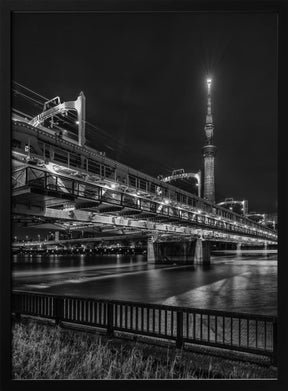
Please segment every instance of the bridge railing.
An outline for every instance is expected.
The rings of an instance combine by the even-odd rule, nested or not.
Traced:
[[[25,119],[26,115],[19,121],[13,122],[17,126],[12,130],[16,137],[17,132],[25,132],[25,128],[29,127],[29,135],[32,129],[37,139],[36,146],[37,144],[37,154],[30,151],[29,157],[34,165],[37,162],[48,162],[55,164],[63,175],[68,176],[73,176],[77,173],[80,177],[84,175],[88,181],[95,181],[95,174],[98,179],[112,181],[117,186],[123,184],[135,192],[139,192],[142,197],[159,197],[166,198],[169,202],[179,204],[185,209],[190,207],[198,209],[204,214],[206,213],[214,215],[221,219],[234,222],[258,231],[264,230],[273,237],[275,231],[268,229],[240,214],[228,210],[207,200],[206,200],[163,181],[152,177],[104,156],[100,153],[90,148],[73,145],[67,140],[59,139],[51,129],[30,127]],[[17,146],[13,147],[12,154],[16,148],[17,158],[19,160],[19,152],[22,152],[20,160],[26,161],[28,156],[25,143],[15,138]],[[38,139],[39,136],[44,134],[49,135],[50,141],[48,144]],[[73,146],[73,153],[71,150],[71,146]],[[74,172],[72,175],[71,168]]]
[[[53,295],[23,291],[14,291],[12,297],[12,313],[18,316],[22,314],[55,320],[58,325],[64,322],[102,328],[106,329],[108,335],[112,336],[114,331],[126,332],[153,338],[176,341],[176,348],[182,348],[185,343],[195,344],[251,353],[269,357],[275,366],[277,362],[277,318],[272,316],[254,315],[250,314],[198,309],[186,307],[180,307],[113,300],[104,300],[92,298]]]
[[[262,227],[262,226],[257,229],[253,230],[254,223],[250,222],[245,226],[238,224],[234,221],[222,221],[211,215],[206,216],[194,210],[189,211],[169,205],[164,205],[159,201],[147,200],[126,194],[118,190],[106,189],[96,184],[87,183],[78,179],[73,179],[46,171],[39,168],[30,167],[26,167],[14,174],[13,189],[28,186],[37,191],[48,191],[55,195],[58,193],[70,200],[79,197],[84,197],[89,200],[106,203],[123,207],[127,206],[131,208],[165,217],[168,219],[174,219],[192,224],[196,226],[211,228],[227,232],[238,233],[253,237],[260,237],[269,240],[275,240],[276,234],[269,230]]]

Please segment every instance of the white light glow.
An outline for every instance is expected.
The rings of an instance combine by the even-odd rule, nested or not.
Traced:
[[[77,208],[74,207],[76,206],[72,204],[67,202],[65,206],[64,204],[63,210],[68,211],[73,211]]]

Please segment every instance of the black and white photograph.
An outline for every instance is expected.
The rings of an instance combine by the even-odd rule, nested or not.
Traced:
[[[278,17],[276,12],[250,12],[76,12],[13,12],[11,20],[11,350],[12,380],[276,380],[278,376],[278,258]]]

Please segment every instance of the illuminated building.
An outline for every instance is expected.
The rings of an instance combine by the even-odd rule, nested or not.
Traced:
[[[247,215],[248,213],[248,201],[246,200],[241,200],[239,201],[232,198],[225,198],[225,200],[224,201],[217,204],[218,205],[223,207],[227,209],[233,211],[231,212],[237,213],[241,215]]]

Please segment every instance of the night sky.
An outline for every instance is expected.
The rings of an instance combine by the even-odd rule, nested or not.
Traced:
[[[49,98],[59,95],[63,101],[76,99],[81,89],[86,97],[86,120],[98,128],[87,126],[86,135],[88,142],[108,156],[154,176],[160,174],[169,175],[173,169],[183,168],[187,171],[195,172],[202,168],[203,162],[201,149],[205,142],[204,131],[207,95],[206,76],[212,76],[212,109],[214,124],[214,143],[218,149],[215,164],[216,202],[220,202],[226,197],[249,200],[249,211],[276,212],[277,202],[277,23],[276,15],[262,14],[178,14],[174,13],[134,14],[16,14],[13,18],[13,80]]]

